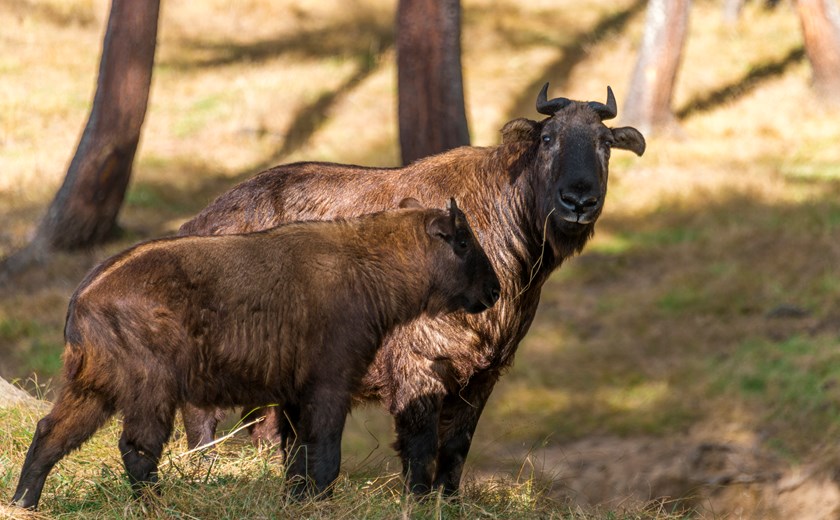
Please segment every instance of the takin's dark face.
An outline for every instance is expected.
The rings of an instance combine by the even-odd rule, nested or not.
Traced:
[[[500,299],[501,287],[498,278],[485,252],[475,237],[465,215],[457,206],[455,200],[451,199],[448,210],[429,219],[425,227],[434,244],[435,264],[432,276],[432,284],[438,292],[447,296],[441,306],[447,311],[464,310],[470,313],[479,313],[493,306]]]
[[[639,156],[644,152],[645,142],[641,133],[633,127],[609,128],[603,123],[603,114],[587,103],[573,102],[556,111],[550,118],[543,121],[540,131],[537,163],[542,171],[540,177],[547,180],[545,201],[550,208],[546,214],[550,213],[555,230],[568,235],[578,234],[590,228],[600,215],[606,197],[611,149],[616,148],[634,151]]]
[[[641,156],[645,149],[645,140],[641,133],[633,127],[609,128],[602,122],[616,116],[615,99],[609,87],[607,103],[571,101],[565,98],[546,99],[547,83],[537,98],[537,110],[549,117],[540,122],[518,119],[507,124],[503,131],[504,139],[521,139],[527,136],[537,147],[533,171],[539,218],[550,225],[555,233],[568,236],[590,233],[602,210],[606,194],[611,150],[616,148],[630,150]]]

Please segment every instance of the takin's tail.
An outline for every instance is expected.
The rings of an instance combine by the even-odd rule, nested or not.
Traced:
[[[84,363],[84,351],[81,347],[70,342],[66,342],[62,356],[65,381],[73,381],[80,373]]]
[[[83,366],[84,361],[83,336],[78,326],[76,314],[77,314],[75,294],[68,308],[65,323],[64,333],[65,345],[62,357],[65,380],[67,382],[74,380],[79,374]]]

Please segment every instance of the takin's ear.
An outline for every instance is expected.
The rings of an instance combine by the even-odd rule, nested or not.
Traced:
[[[427,233],[433,238],[439,238],[449,242],[455,234],[455,219],[451,210],[449,212],[443,213],[433,217],[427,221],[426,228]]]
[[[502,139],[502,144],[519,141],[527,141],[537,139],[541,130],[541,124],[535,121],[523,118],[517,118],[506,123],[501,129]]]
[[[623,149],[632,151],[639,156],[643,155],[646,145],[643,135],[636,129],[632,127],[611,128],[614,140],[613,148]]]
[[[426,209],[417,199],[410,197],[406,197],[400,202],[398,207],[404,209]]]

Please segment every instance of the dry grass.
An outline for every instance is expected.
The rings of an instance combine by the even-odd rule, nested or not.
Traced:
[[[478,498],[492,491],[478,478],[488,472],[514,479],[532,451],[600,435],[746,439],[794,464],[840,462],[836,446],[839,360],[834,353],[840,336],[840,116],[813,97],[795,13],[786,1],[769,13],[750,1],[737,28],[723,25],[718,1],[694,2],[690,37],[674,100],[681,127],[677,134],[652,137],[643,159],[615,153],[607,210],[587,251],[557,272],[545,287],[540,312],[511,372],[500,382],[482,419],[468,466]],[[269,164],[304,159],[383,165],[397,164],[392,4],[372,1],[278,2],[209,0],[164,3],[153,91],[131,189],[120,220],[126,235],[118,242],[80,254],[58,255],[46,269],[22,274],[0,294],[0,376],[25,379],[36,371],[44,382],[57,372],[66,299],[89,266],[137,240],[169,233],[220,192]],[[108,4],[103,0],[17,0],[0,4],[0,216],[0,258],[25,243],[61,179],[88,113]],[[620,111],[642,29],[643,0],[590,0],[567,5],[549,1],[465,0],[463,58],[470,127],[475,145],[495,144],[499,127],[512,117],[535,117],[532,100],[543,80],[570,97],[602,100],[607,83],[618,93]],[[63,469],[46,494],[67,497],[75,485],[98,497],[96,516],[175,514],[192,509],[210,514],[216,502],[177,502],[193,484],[172,469],[161,510],[128,503],[116,460],[85,465],[84,451]],[[368,408],[350,417],[344,446],[351,477],[339,485],[356,491],[368,475],[383,483],[396,471],[388,416]],[[365,516],[409,515],[482,516],[481,508],[507,516],[563,516],[561,509],[498,509],[485,505],[447,504],[441,511],[403,503],[389,483],[376,498],[361,500]],[[252,509],[272,517],[264,495],[283,482],[246,447],[235,445],[230,456],[267,481],[258,484],[228,468],[213,474],[209,489],[236,487]],[[26,442],[17,440],[11,457],[0,452],[6,497]],[[61,504],[55,498],[48,509],[58,515],[86,507],[84,498]],[[99,474],[109,467],[98,485],[75,471]],[[34,417],[4,419],[30,429]],[[306,514],[317,517],[336,513],[327,506]],[[534,470],[535,483],[552,471]],[[505,492],[521,499],[522,487]]]
[[[294,501],[286,494],[283,467],[275,463],[267,452],[260,452],[241,438],[224,441],[216,446],[216,457],[209,457],[202,453],[187,454],[183,432],[178,430],[166,449],[160,468],[160,494],[146,494],[139,500],[134,499],[124,475],[116,446],[120,428],[119,421],[111,421],[77,452],[63,459],[51,473],[37,513],[27,513],[8,506],[0,506],[0,518],[211,518],[348,518],[560,518],[572,520],[588,520],[596,516],[549,497],[544,482],[534,479],[532,475],[520,475],[513,479],[466,482],[460,500],[446,499],[436,496],[422,502],[402,494],[400,474],[364,465],[345,464],[345,471],[334,485],[332,498],[325,501]],[[0,408],[0,448],[0,487],[12,490],[41,408],[33,410],[30,405],[23,404],[8,408]],[[621,519],[652,518],[679,518],[666,512],[661,503],[654,503],[634,512],[613,512],[611,518]]]

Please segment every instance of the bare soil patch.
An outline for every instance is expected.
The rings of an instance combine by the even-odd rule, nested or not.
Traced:
[[[759,439],[747,440],[728,439],[724,436],[698,432],[666,437],[638,436],[624,438],[613,436],[591,436],[577,441],[524,452],[508,457],[521,461],[519,471],[511,470],[512,475],[534,477],[549,489],[548,496],[594,514],[610,511],[649,511],[653,518],[657,513],[672,514],[681,512],[693,518],[715,518],[824,520],[840,517],[840,492],[836,472],[819,464],[793,465],[763,447]],[[499,474],[479,469],[472,476],[480,480],[495,478]]]

